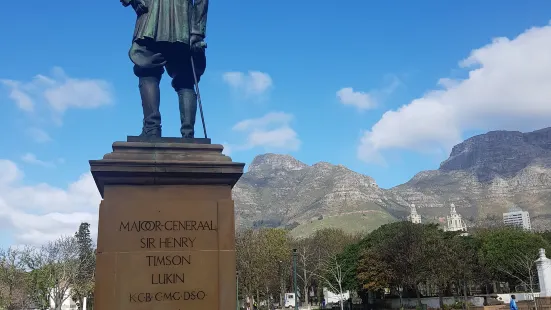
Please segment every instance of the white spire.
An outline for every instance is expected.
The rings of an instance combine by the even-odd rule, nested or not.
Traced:
[[[457,214],[456,209],[454,204],[453,203],[450,205],[451,209],[451,216],[453,216]]]
[[[539,259],[543,259],[542,260],[547,258],[546,256],[546,252],[544,248],[541,248],[539,251]]]
[[[415,204],[411,204],[410,207],[410,216],[408,216],[408,220],[415,224],[421,224],[421,216],[417,213],[416,209]]]
[[[447,224],[446,231],[465,231],[465,233],[467,229],[466,225],[462,219],[462,216],[458,213],[457,212],[454,203],[450,204],[450,216],[447,217]]]

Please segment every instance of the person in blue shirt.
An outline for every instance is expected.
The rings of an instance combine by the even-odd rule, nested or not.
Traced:
[[[515,295],[511,295],[510,306],[510,310],[518,310],[518,307],[516,301],[516,297]]]

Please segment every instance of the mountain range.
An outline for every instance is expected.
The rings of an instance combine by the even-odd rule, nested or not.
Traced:
[[[342,228],[349,232],[370,231],[386,223],[405,219],[409,213],[411,204],[415,204],[425,222],[441,222],[449,212],[449,207],[452,202],[469,226],[481,219],[490,218],[499,221],[503,213],[513,208],[520,208],[530,212],[533,228],[538,229],[551,228],[551,127],[539,130],[526,133],[515,131],[494,131],[472,137],[453,147],[449,158],[442,162],[438,170],[420,171],[408,182],[389,189],[381,189],[372,177],[352,171],[344,166],[321,162],[310,166],[301,162],[289,155],[265,154],[255,157],[245,173],[233,189],[233,197],[236,204],[236,228],[261,227],[288,227],[296,237],[305,236],[320,228],[327,227]]]

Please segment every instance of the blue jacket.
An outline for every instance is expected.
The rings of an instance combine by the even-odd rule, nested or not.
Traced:
[[[515,300],[513,299],[511,299],[510,304],[510,310],[518,310],[518,308]]]

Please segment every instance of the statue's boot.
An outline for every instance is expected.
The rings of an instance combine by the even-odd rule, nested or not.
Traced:
[[[196,118],[197,106],[197,97],[195,91],[192,89],[182,89],[177,92],[178,94],[180,115],[181,121],[181,133],[183,138],[194,138],[194,127]]]
[[[160,82],[160,78],[154,77],[139,77],[139,88],[142,101],[143,113],[144,116],[141,137],[161,137],[161,117],[159,109],[160,105],[160,90],[159,86]]]

